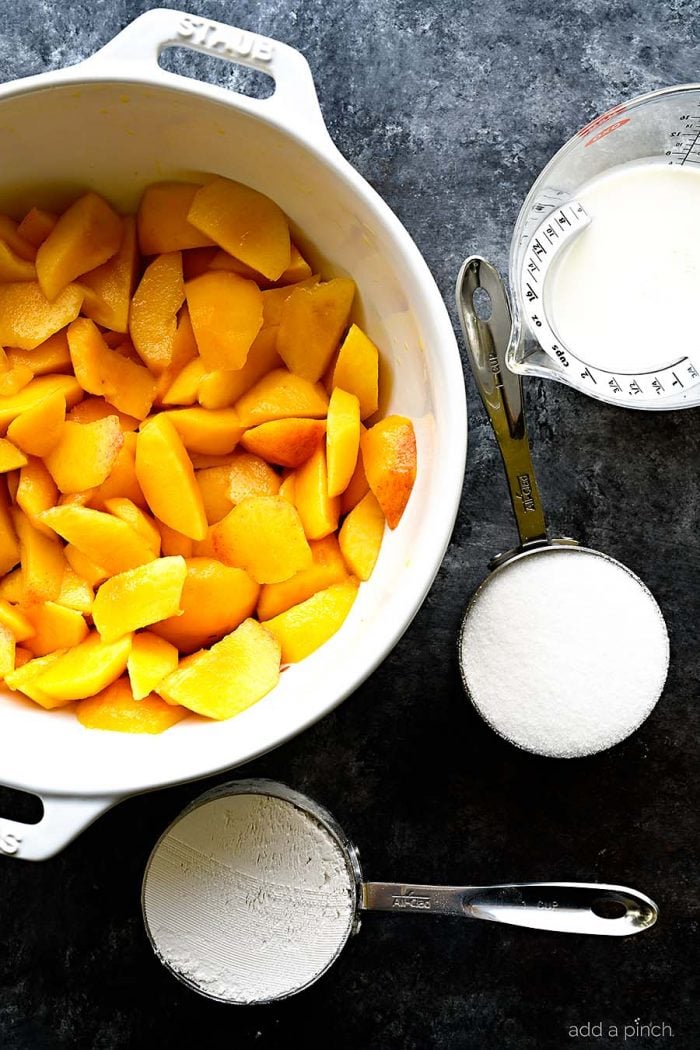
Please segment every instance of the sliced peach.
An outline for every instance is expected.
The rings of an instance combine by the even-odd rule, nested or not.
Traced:
[[[313,564],[309,567],[298,572],[287,580],[280,583],[266,584],[261,588],[257,609],[258,618],[263,621],[267,620],[304,601],[319,591],[345,579],[348,574],[335,534],[320,540],[310,542]]]
[[[289,370],[311,382],[317,382],[325,372],[349,322],[355,290],[354,282],[348,278],[336,278],[307,288],[297,288],[284,304],[278,332],[277,349]]]
[[[66,414],[66,401],[60,391],[55,390],[15,418],[8,428],[8,437],[26,453],[35,456],[45,456],[50,452],[59,439]]]
[[[25,612],[34,629],[33,634],[26,640],[26,646],[34,656],[42,656],[60,649],[70,648],[81,643],[88,633],[88,628],[82,613],[54,602],[49,601],[30,606]]]
[[[257,583],[281,582],[311,564],[312,558],[297,511],[287,501],[276,496],[247,497],[231,510],[225,518],[212,527],[211,534],[215,556],[224,563],[245,569]]]
[[[81,276],[80,283],[86,292],[82,307],[82,314],[114,332],[123,333],[128,332],[130,302],[134,289],[138,268],[138,249],[136,238],[135,220],[131,215],[123,219],[123,233],[120,246],[116,254],[108,261]]]
[[[161,397],[162,405],[180,405],[187,406],[194,405],[197,400],[200,384],[205,374],[205,365],[201,358],[197,357],[186,364],[176,376]]]
[[[178,315],[177,326],[173,342],[172,354],[169,365],[157,376],[156,403],[160,404],[162,399],[188,364],[198,358],[199,354],[187,306],[185,304]]]
[[[417,464],[416,443],[412,422],[404,417],[393,415],[381,420],[362,435],[361,444],[364,467],[369,485],[385,515],[389,528],[394,529],[398,525],[410,495],[415,480]]]
[[[189,249],[183,251],[183,274],[186,282],[200,275],[209,269],[214,258],[220,253],[220,249],[214,245],[209,247],[204,247]]]
[[[180,555],[186,558],[191,558],[193,551],[193,540],[187,537],[166,525],[162,522],[157,522],[161,537],[161,551],[164,556]]]
[[[278,279],[279,283],[284,284],[294,284],[312,276],[312,268],[302,254],[297,245],[291,242],[290,262],[288,266]]]
[[[185,288],[189,312],[199,352],[207,370],[225,369],[236,370],[244,365],[253,342],[262,326],[262,295],[256,284],[232,273],[210,271],[188,282]]]
[[[133,503],[142,508],[146,506],[146,502],[136,476],[135,459],[136,454],[137,434],[128,432],[123,435],[123,444],[112,467],[111,472],[103,483],[92,491],[88,501],[93,508],[99,510],[104,509],[106,500],[118,496],[130,499]]]
[[[138,235],[141,252],[145,255],[153,255],[213,245],[213,241],[190,223],[186,219],[194,197],[201,185],[183,182],[158,182],[147,187],[142,196],[138,212]]]
[[[233,272],[256,282],[261,289],[271,288],[273,283],[257,271],[233,256],[221,250],[217,250],[215,254],[208,262],[208,267],[213,270],[223,270]],[[289,265],[277,280],[279,284],[288,285],[300,282],[312,276],[310,264],[305,260],[297,246],[292,241]]]
[[[365,582],[371,575],[378,557],[383,537],[385,522],[383,511],[372,492],[368,492],[346,518],[339,532],[339,544],[345,561],[352,574]]]
[[[326,423],[322,420],[292,417],[267,422],[243,432],[240,443],[249,451],[272,463],[292,468],[298,467],[309,458],[322,442],[326,431]]]
[[[6,473],[17,469],[27,464],[27,456],[16,446],[10,441],[4,438],[0,438],[0,473]]]
[[[40,519],[73,546],[78,548],[87,559],[110,576],[144,564],[154,559],[153,551],[141,536],[127,523],[111,514],[79,506],[61,506],[45,511]],[[89,581],[93,582],[77,561],[73,560],[67,550],[67,556],[73,569]],[[54,601],[60,591],[60,581],[58,588],[50,597]]]
[[[273,281],[277,280],[290,264],[291,254],[289,230],[286,215],[273,200],[248,186],[217,176],[195,194],[187,217],[189,221],[226,251]]]
[[[96,594],[92,611],[93,622],[101,637],[106,641],[110,642],[126,634],[177,614],[180,608],[180,599],[187,571],[185,560],[180,556],[160,558],[113,576],[102,584]]]
[[[121,677],[99,693],[82,700],[77,706],[76,713],[78,720],[86,729],[155,735],[167,730],[187,716],[187,712],[180,707],[170,705],[153,693],[141,699],[135,699],[128,679]]]
[[[77,277],[103,264],[117,252],[121,243],[123,231],[122,220],[104,199],[94,192],[88,192],[78,199],[60,217],[48,236],[39,247],[36,257],[36,268],[39,283],[44,294],[49,300],[53,300]]]
[[[95,632],[91,632],[83,642],[59,655],[36,679],[36,685],[43,693],[58,703],[68,702],[94,695],[118,678],[125,671],[132,640],[130,634],[108,644]]]
[[[29,603],[55,600],[59,596],[65,564],[65,560],[60,542],[54,537],[47,536],[32,525],[28,518],[19,508],[15,508],[12,513],[15,530],[19,540],[24,594],[25,601]],[[56,513],[55,509],[44,513]]]
[[[7,283],[22,281],[33,281],[37,278],[34,264],[24,259],[13,251],[6,242],[0,239],[0,282]]]
[[[329,497],[328,480],[325,449],[321,446],[313,454],[295,473],[294,494],[295,505],[301,519],[307,539],[320,539],[336,530],[340,513],[340,499],[336,497]]]
[[[277,494],[280,486],[280,478],[264,460],[247,452],[239,452],[230,457],[229,463],[225,465],[199,470],[196,476],[202,495],[208,522],[212,524],[220,520],[238,503],[250,496],[272,496]]]
[[[230,718],[254,704],[274,688],[279,679],[280,646],[270,633],[253,619],[248,619],[209,650],[204,650],[189,658],[187,665],[179,668],[165,679],[158,688],[159,694],[169,703],[178,704],[202,715],[219,720]]]
[[[319,282],[319,275],[312,275],[295,284],[287,284],[280,287],[274,287],[264,291],[262,296],[263,304],[263,328],[275,327],[280,325],[285,304],[291,296],[298,289],[315,287]]]
[[[294,505],[295,479],[295,474],[292,470],[282,482],[279,489],[279,496],[285,499],[293,505]]]
[[[0,286],[0,345],[26,350],[33,350],[75,319],[80,311],[84,293],[78,285],[70,284],[61,291],[53,301],[48,300],[37,282],[18,282]]]
[[[198,407],[192,407],[162,413],[172,422],[188,452],[194,452],[211,455],[223,455],[232,452],[244,431],[239,422],[237,414],[233,408],[210,410]]]
[[[51,536],[51,530],[41,522],[39,515],[44,511],[56,505],[58,498],[58,489],[51,475],[42,460],[32,456],[20,471],[18,487],[15,496],[15,502],[25,513],[35,528]]]
[[[21,692],[44,708],[49,710],[66,705],[70,700],[52,697],[39,688],[37,683],[42,674],[57,662],[61,655],[61,652],[53,652],[41,657],[31,659],[20,664],[16,661],[15,670],[5,676],[5,683],[12,689]]]
[[[356,324],[352,324],[340,349],[333,372],[332,385],[355,395],[359,399],[361,418],[364,419],[376,412],[378,407],[378,380],[379,352],[376,346]]]
[[[327,423],[327,443],[326,441],[329,497],[338,496],[347,488],[356,467],[360,441],[360,404],[356,396],[336,387],[333,391],[329,403]]]
[[[28,616],[18,608],[2,597],[0,600],[0,624],[11,631],[16,641],[21,642],[26,640],[32,636],[35,632],[34,626]]]
[[[369,490],[369,486],[364,469],[361,446],[362,436],[367,430],[361,423],[360,430],[360,448],[358,452],[357,460],[353,474],[345,490],[341,496],[341,515],[346,515],[356,506]]]
[[[358,583],[354,578],[350,577],[318,592],[305,601],[266,621],[264,626],[278,641],[281,647],[281,658],[283,663],[293,663],[302,660],[324,644],[343,624],[356,598]]]
[[[165,677],[178,667],[179,655],[176,647],[157,635],[149,631],[143,631],[134,636],[127,664],[127,670],[134,700],[142,700],[153,692]]]
[[[157,256],[147,267],[132,299],[130,312],[129,331],[136,351],[151,371],[157,375],[166,369],[172,360],[177,329],[177,314],[184,301],[185,295],[181,255],[178,251]]]
[[[62,580],[61,589],[56,600],[58,604],[86,615],[90,613],[94,599],[94,593],[91,585],[74,571],[70,565],[66,565]]]
[[[149,413],[155,396],[156,386],[155,381],[149,370],[108,347],[94,322],[86,318],[79,318],[68,327],[68,343],[76,377],[85,391],[103,397],[120,411],[136,419],[144,419]]]
[[[317,418],[325,418],[329,399],[321,384],[315,384],[284,369],[277,369],[268,373],[243,395],[235,405],[242,426],[249,428],[273,420],[292,417]]]
[[[36,246],[27,239],[19,230],[19,225],[7,215],[0,214],[0,238],[7,243],[12,250],[22,258],[30,261],[34,261],[36,256]]]
[[[58,217],[55,213],[33,206],[27,213],[17,227],[16,233],[35,248],[39,247],[55,227]]]
[[[63,424],[56,447],[45,457],[45,463],[61,492],[72,493],[101,485],[109,475],[124,441],[123,435],[116,416],[112,416],[90,423],[84,424],[68,421]]]
[[[6,675],[11,674],[15,669],[16,640],[12,631],[0,622],[0,679],[4,679]]]
[[[31,382],[33,378],[33,371],[27,366],[22,364],[18,364],[8,368],[4,371],[0,372],[0,397],[4,398],[14,396]]]
[[[44,375],[34,379],[15,395],[10,397],[0,397],[0,432],[5,432],[10,423],[18,416],[35,406],[47,396],[57,391],[62,394],[67,405],[74,405],[82,396],[82,390],[74,376],[58,375]]]
[[[118,408],[101,397],[95,396],[88,396],[73,407],[67,414],[67,419],[74,422],[89,423],[112,416],[118,418],[119,424],[123,432],[131,432],[137,429],[141,421],[135,417],[122,412]]]
[[[203,375],[198,386],[197,398],[202,406],[211,410],[230,406],[269,372],[280,367],[282,363],[276,349],[277,330],[273,328],[267,329],[263,328],[258,335],[251,346],[245,363],[242,368],[234,371],[228,370],[216,370]]]
[[[51,373],[71,372],[72,367],[65,330],[62,329],[31,350],[24,350],[16,348],[12,348],[7,351],[7,360],[9,368],[21,364],[30,368],[35,376]]]
[[[124,497],[111,497],[105,501],[105,509],[130,525],[152,550],[155,557],[159,557],[161,548],[161,535],[155,521],[131,500]]]
[[[97,564],[74,545],[69,543],[64,549],[64,554],[70,570],[88,586],[92,590],[110,576],[110,572]],[[57,601],[61,598],[59,593]]]
[[[197,485],[193,469],[179,434],[167,417],[162,414],[149,420],[138,434],[136,454],[136,475],[149,507],[158,519],[183,534],[197,540],[205,538],[207,527],[207,520],[200,491]]]
[[[20,604],[24,602],[24,587],[21,567],[19,566],[5,573],[0,580],[0,598],[8,602],[13,603]],[[16,561],[19,561],[19,548],[15,537],[15,542],[17,545],[17,556]]]
[[[187,559],[187,573],[180,601],[182,613],[153,625],[152,631],[174,645],[183,653],[189,653],[212,644],[234,629],[248,617],[253,615],[260,588],[244,570],[226,565],[212,558],[195,557]]]

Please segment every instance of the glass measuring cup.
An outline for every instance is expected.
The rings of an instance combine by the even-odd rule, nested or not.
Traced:
[[[690,347],[679,347],[670,360],[667,349],[654,369],[625,374],[591,367],[562,343],[548,318],[544,282],[549,266],[559,249],[584,228],[589,219],[576,198],[580,188],[592,178],[627,162],[657,158],[670,165],[700,165],[700,84],[691,84],[664,88],[620,104],[586,125],[555,154],[533,184],[517,219],[510,247],[509,269],[513,322],[506,358],[507,367],[518,373],[536,375],[566,383],[597,399],[631,408],[659,410],[695,406],[700,402],[700,356]],[[669,343],[673,332],[669,325]]]
[[[457,280],[457,302],[472,373],[499,445],[520,540],[519,546],[491,560],[489,574],[469,602],[460,631],[460,665],[464,687],[476,710],[496,732],[519,747],[548,757],[578,757],[602,751],[628,737],[651,712],[663,690],[669,663],[669,640],[661,610],[643,582],[622,564],[571,539],[549,539],[527,437],[521,379],[506,367],[505,358],[511,332],[511,318],[505,290],[496,269],[476,255],[466,260]],[[595,617],[585,623],[586,635],[577,634],[573,616],[588,603]],[[609,684],[619,667],[624,675],[625,697],[616,696]],[[475,299],[486,296],[491,310],[487,317],[478,315]],[[626,691],[628,675],[633,688],[629,696]],[[613,605],[613,588],[620,601]]]
[[[559,932],[622,936],[636,933],[655,925],[659,908],[646,896],[626,887],[593,883],[524,883],[488,886],[445,886],[364,882],[357,850],[328,811],[313,800],[279,783],[262,778],[226,783],[200,796],[177,817],[157,842],[147,864],[143,882],[142,903],[145,926],[155,954],[172,973],[192,989],[218,1001],[234,1003],[271,1002],[291,996],[314,983],[335,962],[351,935],[358,932],[363,911],[449,915]],[[325,849],[324,838],[331,842],[343,867],[348,905],[346,918],[337,927],[333,941],[324,940],[325,958],[317,958],[315,971],[294,984],[288,979],[259,997],[243,996],[241,971],[250,961],[227,942],[225,909],[212,915],[219,935],[215,944],[209,941],[199,946],[204,954],[216,956],[218,963],[231,972],[222,972],[219,983],[192,978],[198,962],[194,945],[173,949],[172,938],[165,938],[153,915],[183,908],[183,902],[190,901],[193,885],[201,907],[217,906],[196,876],[183,875],[183,864],[163,865],[175,839],[181,859],[184,838],[183,823],[207,817],[207,807],[219,806],[212,834],[226,825],[227,807],[251,800],[275,799],[310,823],[324,836],[313,840],[319,850]],[[266,889],[266,870],[261,861],[259,872],[246,871],[246,879],[259,879],[250,913],[253,920],[262,921],[256,904]],[[262,940],[270,955],[267,971],[275,970],[275,937],[280,937],[277,916]],[[247,829],[262,857],[266,853],[265,826],[260,823]],[[235,872],[236,856],[230,856],[229,863]],[[289,841],[285,845],[291,852],[296,844]],[[236,902],[230,899],[227,907],[233,908]],[[314,857],[304,857],[311,864]]]

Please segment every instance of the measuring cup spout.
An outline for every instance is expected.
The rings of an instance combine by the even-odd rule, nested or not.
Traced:
[[[504,285],[496,269],[482,257],[472,256],[463,263],[457,282],[457,304],[471,369],[498,443],[505,469],[521,547],[540,545],[547,542],[546,524],[527,437],[521,378],[506,367],[505,358],[511,332],[511,314]],[[481,289],[491,303],[488,317],[480,316],[474,294]]]

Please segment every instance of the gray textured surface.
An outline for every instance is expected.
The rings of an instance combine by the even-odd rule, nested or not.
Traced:
[[[295,1044],[363,1050],[559,1050],[570,1045],[694,1048],[700,1041],[697,982],[697,715],[700,542],[698,535],[700,428],[697,412],[648,416],[601,406],[561,387],[531,381],[528,390],[532,438],[552,526],[624,560],[648,582],[668,616],[674,661],[665,698],[648,723],[629,742],[597,758],[566,764],[517,754],[476,721],[462,697],[453,653],[460,612],[492,553],[511,544],[513,533],[494,444],[473,390],[468,477],[454,540],[432,593],[404,640],[370,681],[330,718],[243,772],[280,778],[329,805],[360,845],[368,877],[479,882],[512,878],[593,878],[634,884],[660,900],[664,915],[655,931],[627,941],[573,940],[473,924],[371,916],[335,970],[309,994],[274,1009],[230,1010],[201,1001],[168,977],[151,956],[139,920],[139,880],[147,853],[163,826],[195,792],[188,786],[120,805],[56,860],[35,867],[0,861],[0,1045],[4,1050],[202,1045],[270,1050]],[[314,71],[326,120],[339,146],[402,218],[430,264],[449,303],[459,262],[476,249],[503,266],[515,215],[530,183],[552,152],[579,126],[617,101],[661,85],[698,79],[699,2],[521,0],[480,4],[439,0],[411,3],[394,0],[211,2],[193,4],[194,11],[283,39],[305,51]],[[9,79],[70,63],[90,53],[150,4],[125,0],[60,3],[55,0],[4,0],[0,44],[2,78]],[[671,1024],[674,1039],[571,1038],[570,1025],[635,1023]],[[200,59],[176,57],[173,69],[203,69]],[[229,66],[208,66],[222,83],[232,83]]]

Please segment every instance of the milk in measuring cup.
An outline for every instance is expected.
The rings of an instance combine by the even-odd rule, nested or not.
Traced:
[[[679,166],[660,158],[623,164],[592,179],[575,192],[592,221],[558,253],[544,283],[547,318],[562,344],[586,364],[613,372],[640,373],[667,366],[695,349],[700,338],[697,305],[700,288],[700,169],[691,164]]]

